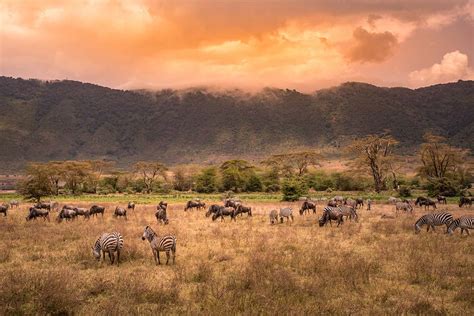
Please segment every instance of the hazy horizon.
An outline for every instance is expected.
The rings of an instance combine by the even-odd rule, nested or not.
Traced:
[[[335,1],[282,0],[253,2],[208,0],[200,1],[123,0],[69,1],[54,0],[38,1],[22,1],[0,0],[0,41],[1,45],[0,75],[45,80],[74,80],[119,89],[182,89],[200,87],[251,90],[255,91],[266,87],[295,89],[304,92],[311,92],[349,82],[362,82],[387,87],[399,86],[414,88],[455,81],[474,79],[472,63],[474,56],[474,0],[429,1],[421,0],[381,1],[369,0]]]

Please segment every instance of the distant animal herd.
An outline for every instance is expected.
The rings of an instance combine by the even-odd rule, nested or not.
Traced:
[[[53,210],[58,212],[56,219],[57,223],[74,220],[80,216],[87,220],[93,217],[104,216],[105,206],[93,205],[88,209],[65,204],[59,210],[59,204],[55,202],[44,203],[39,202],[29,207],[26,221],[41,219],[50,221],[50,214]],[[327,201],[327,205],[323,205],[322,214],[318,221],[320,228],[329,223],[331,227],[334,220],[340,226],[346,220],[358,222],[359,218],[358,210],[367,205],[367,211],[371,211],[372,201],[359,198],[354,199],[336,196]],[[424,225],[428,226],[426,231],[435,230],[435,226],[446,226],[446,233],[452,234],[457,228],[461,228],[461,236],[465,232],[469,236],[469,230],[474,228],[474,215],[462,216],[456,219],[444,209],[435,213],[429,213],[420,217],[414,224],[415,233],[419,233]],[[228,198],[223,201],[223,205],[215,204],[209,205],[204,217],[211,217],[212,221],[220,220],[224,221],[227,216],[232,222],[246,213],[247,217],[252,217],[252,208],[243,204],[241,200],[234,198]],[[93,256],[98,260],[108,254],[111,264],[115,262],[119,265],[120,255],[124,242],[123,236],[117,232],[103,233],[96,241],[92,247]],[[149,241],[156,264],[161,264],[159,253],[164,251],[167,257],[166,264],[169,264],[170,257],[175,262],[176,247],[177,239],[172,235],[158,236],[150,226],[146,226],[141,239]],[[436,200],[420,196],[415,200],[409,200],[392,197],[388,198],[388,203],[395,206],[395,212],[413,213],[414,207],[423,207],[427,210],[431,209],[437,209],[437,204],[442,205],[448,204],[445,196],[437,196]],[[291,206],[278,209],[269,210],[269,219],[271,225],[295,220]],[[168,202],[160,201],[156,208],[155,216],[159,224],[167,225],[169,221],[167,214]],[[299,212],[300,216],[317,213],[317,203],[307,198],[302,202]],[[136,206],[134,202],[129,202],[126,207],[116,206],[113,212],[114,217],[127,219],[127,212],[134,211]],[[206,204],[199,199],[187,201],[184,212],[195,210],[206,210]],[[8,203],[0,204],[0,212],[6,217],[9,209],[20,207],[20,201],[12,200]],[[473,202],[474,198],[464,196],[459,199],[459,207],[471,207]],[[381,219],[390,219],[395,217],[384,214]],[[118,257],[115,261],[115,252]]]

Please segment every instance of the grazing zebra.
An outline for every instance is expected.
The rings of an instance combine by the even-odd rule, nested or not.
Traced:
[[[290,217],[292,222],[294,221],[294,220],[291,207],[290,209],[288,206],[287,208],[280,208],[279,216],[280,220],[280,223],[283,223],[284,218],[286,218],[288,223]]]
[[[403,210],[404,212],[408,212],[412,213],[413,212],[413,208],[411,204],[406,202],[397,202],[396,205],[396,214],[398,214],[398,211]]]
[[[269,216],[271,225],[272,225],[278,222],[278,211],[274,209],[272,211],[271,209]]]
[[[250,218],[252,215],[252,208],[250,207],[246,207],[241,204],[239,204],[235,210],[234,217],[236,217],[239,213],[242,216],[243,213],[247,213]]]
[[[44,220],[48,219],[46,220],[50,221],[49,212],[49,210],[39,209],[32,207],[29,209],[29,213],[26,219],[28,221],[32,219],[36,220],[38,217],[42,217]]]
[[[332,220],[336,220],[338,223],[337,227],[338,226],[342,223],[343,223],[343,213],[341,212],[339,207],[334,207],[328,206],[324,208],[323,213],[323,214],[319,220],[319,226],[321,227],[325,225],[326,225],[328,221],[332,227]]]
[[[188,201],[184,209],[184,211],[191,210],[194,208],[196,208],[198,210],[203,209],[205,208],[205,204],[204,202],[196,201]]]
[[[155,216],[158,222],[160,223],[160,222],[166,225],[167,223],[168,225],[169,221],[167,217],[167,213],[165,209],[160,209],[162,208],[158,209],[156,213],[155,212]]]
[[[166,264],[168,264],[171,252],[173,260],[173,264],[175,263],[176,247],[176,242],[177,240],[175,236],[171,235],[166,235],[162,237],[158,237],[156,233],[149,226],[145,226],[144,232],[142,236],[142,240],[146,239],[149,241],[153,254],[154,259],[156,264],[161,264],[159,254],[160,251],[165,251],[167,258]]]
[[[91,216],[98,216],[96,215],[101,214],[103,218],[105,207],[96,205],[94,205],[90,208],[90,210],[89,212]]]
[[[18,208],[20,206],[20,202],[17,200],[10,200],[9,204],[11,205],[9,206],[13,208],[14,207]]]
[[[123,247],[124,242],[123,238],[121,234],[117,232],[111,233],[103,233],[96,241],[92,248],[94,257],[99,261],[101,256],[101,250],[103,255],[103,259],[105,262],[105,253],[107,252],[112,265],[113,265],[115,258],[114,252],[117,252],[117,266],[119,265],[120,257],[120,252]]]
[[[0,213],[4,213],[4,216],[7,216],[7,212],[9,208],[10,205],[8,204],[4,204],[0,205]]]
[[[116,207],[114,213],[114,217],[123,217],[121,216],[125,217],[126,220],[127,218],[127,210],[123,208],[119,207]]]
[[[314,202],[310,201],[304,201],[299,211],[300,215],[306,214],[307,211],[309,213],[311,209],[313,212],[313,214],[316,214],[316,205]]]
[[[460,199],[459,203],[459,207],[461,207],[465,205],[470,207],[471,205],[472,207],[472,203],[473,199],[471,197],[467,197],[461,196]]]
[[[463,216],[459,218],[452,221],[448,228],[447,232],[450,234],[454,232],[456,228],[460,227],[461,229],[461,234],[462,236],[465,230],[468,236],[469,234],[470,236],[469,229],[474,229],[474,216],[470,215],[472,216]]]
[[[134,210],[135,208],[135,203],[133,202],[128,202],[127,209],[130,210]]]
[[[218,211],[212,215],[212,221],[214,221],[220,217],[222,222],[223,221],[225,216],[230,216],[232,221],[233,220],[236,221],[235,216],[235,210],[231,207],[220,207]]]
[[[344,216],[346,216],[346,221],[348,217],[351,221],[353,217],[355,221],[358,222],[358,215],[356,211],[355,207],[345,206],[347,205],[344,205],[337,207],[338,211]]]
[[[419,233],[423,225],[427,225],[427,232],[429,231],[430,227],[431,227],[433,231],[436,230],[434,226],[438,226],[445,225],[448,230],[449,224],[453,221],[453,217],[450,213],[444,212],[440,212],[442,213],[436,213],[428,214],[424,215],[417,220],[414,226],[415,226],[415,233]]]
[[[437,199],[439,204],[447,204],[447,198],[445,196],[439,195],[438,194]]]

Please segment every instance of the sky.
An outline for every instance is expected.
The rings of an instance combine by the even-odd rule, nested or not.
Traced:
[[[413,88],[454,81],[474,79],[474,0],[223,0],[0,0],[0,75],[48,80],[67,79],[93,83],[119,89],[146,89],[208,87],[259,89],[266,87],[285,88],[308,92],[337,85],[349,81],[360,81],[382,86],[404,86]]]

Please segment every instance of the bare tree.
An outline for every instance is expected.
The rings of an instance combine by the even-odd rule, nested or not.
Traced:
[[[272,155],[267,159],[261,162],[263,164],[273,169],[276,169],[285,176],[292,176],[296,171],[296,175],[301,176],[308,172],[308,167],[318,165],[322,157],[320,154],[313,151],[304,151],[302,152],[291,153]]]
[[[135,163],[134,168],[135,171],[142,179],[147,193],[151,193],[154,185],[158,177],[161,176],[166,180],[166,176],[165,171],[168,169],[162,163],[154,161],[142,161]]]

